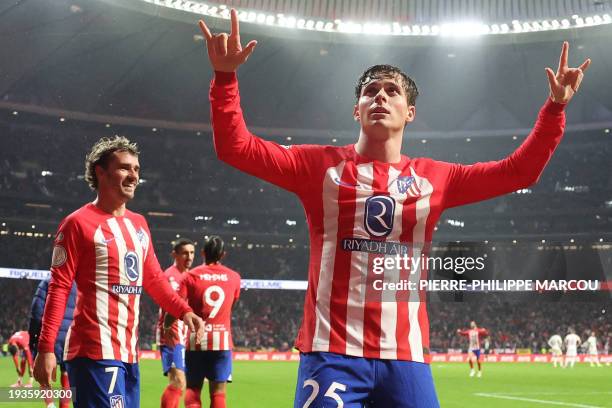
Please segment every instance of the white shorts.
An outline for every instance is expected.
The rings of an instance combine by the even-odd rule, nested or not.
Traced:
[[[562,354],[562,350],[559,348],[552,348],[551,351],[552,356],[556,356],[555,357],[563,355]]]

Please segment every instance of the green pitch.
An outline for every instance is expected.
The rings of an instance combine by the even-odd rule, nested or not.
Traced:
[[[502,408],[509,407],[574,407],[581,408],[612,407],[612,367],[591,368],[586,364],[579,364],[573,369],[554,369],[550,364],[492,363],[484,366],[483,378],[468,378],[468,364],[453,363],[443,364],[436,363],[432,366],[440,403],[443,408],[454,408],[474,406]],[[281,408],[292,406],[298,363],[284,362],[234,362],[234,382],[228,386],[228,406],[232,408],[250,407]],[[141,407],[146,408],[159,406],[160,397],[167,380],[161,374],[161,365],[159,361],[142,360],[141,365]],[[0,358],[0,387],[6,387],[16,380],[11,358]],[[42,408],[43,403],[0,403],[0,408]],[[203,406],[208,407],[208,397],[203,395]]]

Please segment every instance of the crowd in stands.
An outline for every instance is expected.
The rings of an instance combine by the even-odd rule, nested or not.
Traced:
[[[584,341],[588,336],[587,331],[594,330],[599,340],[600,352],[612,336],[612,304],[609,300],[601,302],[579,302],[571,301],[551,302],[519,300],[509,294],[482,294],[476,298],[459,301],[448,299],[429,302],[428,307],[431,329],[431,349],[435,352],[445,352],[451,349],[465,349],[467,345],[465,338],[456,334],[456,330],[467,328],[471,320],[475,320],[479,326],[488,329],[490,336],[489,350],[514,351],[520,349],[528,349],[536,353],[548,348],[546,342],[552,334],[565,335],[571,326]],[[237,350],[260,351],[278,350],[286,351],[291,349],[302,318],[304,291],[258,290],[243,290],[232,317],[234,343]],[[0,300],[0,341],[5,341],[17,330],[27,330],[31,300],[38,282],[33,280],[0,278],[2,293]],[[148,296],[144,296],[141,306],[140,335],[140,345],[142,349],[150,349],[155,342],[155,329],[159,309]]]

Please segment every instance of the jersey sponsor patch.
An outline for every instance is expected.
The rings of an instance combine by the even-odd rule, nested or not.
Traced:
[[[395,200],[391,197],[387,195],[377,195],[367,198],[365,208],[364,222],[367,232],[376,237],[384,237],[390,234],[393,229],[393,225],[395,208]]]
[[[138,279],[140,274],[139,269],[139,262],[138,257],[136,253],[131,251],[127,252],[124,258],[125,272],[127,277],[130,282],[136,282]]]
[[[65,262],[67,258],[67,254],[65,249],[61,246],[60,245],[56,245],[53,249],[51,266],[54,267],[58,267],[62,266]]]

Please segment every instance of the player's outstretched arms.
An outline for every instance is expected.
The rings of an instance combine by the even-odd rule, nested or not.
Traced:
[[[36,357],[34,363],[34,367],[33,371],[34,377],[40,384],[43,387],[50,387],[51,381],[55,382],[56,378],[56,366],[57,368],[56,358],[54,352],[39,352]]]
[[[484,200],[515,191],[522,188],[526,188],[537,182],[541,174],[563,136],[565,124],[565,117],[564,108],[576,93],[592,60],[586,59],[578,68],[569,68],[568,63],[569,43],[563,42],[557,73],[553,72],[550,68],[546,68],[550,89],[550,98],[541,109],[532,131],[525,141],[511,154],[503,160],[483,163],[478,163],[468,166],[457,164],[451,166],[449,185],[446,196],[445,207],[448,208]]]
[[[231,19],[231,29],[230,34],[222,33],[213,35],[203,20],[198,21],[200,28],[205,38],[210,62],[215,71],[230,72],[236,71],[239,66],[245,62],[252,53],[257,43],[254,39],[243,48],[240,40],[239,21],[236,9],[231,9],[230,13]]]
[[[548,77],[550,89],[550,96],[553,101],[557,103],[567,104],[578,90],[585,73],[592,62],[588,57],[578,68],[569,68],[568,63],[569,44],[566,40],[563,44],[556,74],[549,66],[545,70]]]

